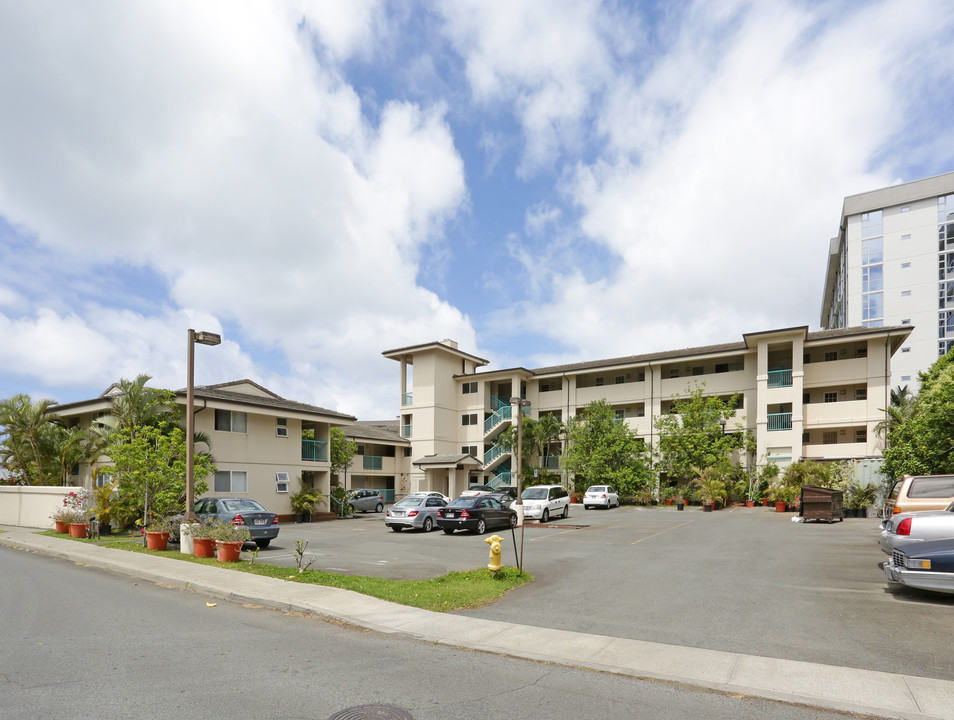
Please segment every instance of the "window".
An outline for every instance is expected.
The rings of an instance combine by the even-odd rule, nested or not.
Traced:
[[[645,371],[638,373],[637,378],[637,382],[641,382],[645,381]]]
[[[882,290],[883,288],[883,265],[880,264],[862,268],[862,291],[865,293]]]
[[[232,432],[237,433],[247,433],[247,414],[243,412],[230,411],[226,410],[216,409],[215,414],[214,426],[216,431]]]
[[[276,492],[281,493],[289,493],[289,474],[286,472],[276,472]]]
[[[867,442],[867,432],[866,428],[855,428],[855,442],[860,443]]]
[[[879,210],[862,214],[862,238],[869,238],[882,235],[883,217],[883,211]]]
[[[802,435],[802,443],[805,444],[809,444],[810,442],[810,432],[806,431],[804,431]]]
[[[217,493],[247,493],[247,471],[219,471],[215,473],[213,483],[213,491]]]
[[[621,421],[624,420],[625,412],[623,409],[618,409],[614,410],[615,417],[617,421]]]
[[[471,382],[466,382],[461,385],[462,394],[473,394],[477,393],[478,383],[476,380]]]
[[[615,384],[623,384],[625,381],[625,377],[620,375],[615,377]]]
[[[557,391],[562,389],[562,380],[556,379],[557,380],[552,380],[541,382],[540,387],[541,392]]]
[[[692,376],[696,376],[703,375],[704,373],[704,367],[700,366],[696,366],[698,367],[693,367],[691,372]]]
[[[600,387],[598,386],[603,386],[604,382],[604,378],[602,377],[597,377],[595,380],[595,386]]]
[[[904,375],[906,376],[902,376],[901,379],[904,382],[910,382],[911,378],[911,376],[909,375]]]
[[[863,358],[867,357],[867,347],[860,347],[856,349],[855,357],[859,358]]]
[[[838,360],[838,355],[837,351],[826,351],[824,355],[824,359],[826,362]]]
[[[904,234],[901,236],[901,240],[904,241],[908,241],[911,239],[911,235],[909,234]]]
[[[911,291],[909,290],[905,290],[907,291],[902,291],[901,294],[902,297],[908,297],[911,295]]]
[[[855,400],[867,400],[867,388],[856,388],[855,393]]]
[[[365,445],[359,444],[356,447],[356,455],[362,455],[362,456],[366,454],[366,450]]]
[[[838,401],[838,392],[825,392],[823,401],[826,403],[832,403]]]
[[[645,405],[643,404],[639,404],[636,409],[636,417],[644,417],[645,415]]]
[[[810,397],[810,393],[805,392],[807,393],[803,393],[803,404],[810,404],[811,400]]]
[[[406,457],[411,457],[412,455],[412,450],[410,447],[407,447],[403,448],[403,456]]]
[[[862,297],[862,317],[863,321],[870,321],[883,317],[883,292],[873,292]]]
[[[942,223],[954,216],[954,194],[944,196],[938,196],[938,223]]]
[[[478,417],[476,413],[462,415],[462,426],[477,425],[477,417]]]
[[[678,368],[672,368],[671,370],[670,368],[670,373],[669,377],[672,378],[679,378],[680,374],[680,372]]]
[[[904,269],[910,269],[911,265],[911,263],[909,262],[905,262],[901,263],[901,268]]]
[[[279,437],[288,437],[287,419],[283,418],[276,418],[276,435]]]
[[[477,445],[470,445],[468,446],[461,446],[461,454],[467,454],[473,457],[477,457]]]
[[[729,372],[729,363],[717,363],[715,366],[715,373],[725,373]]]
[[[901,350],[902,353],[909,353],[911,349],[909,348],[911,347],[903,347]]]
[[[836,431],[824,431],[823,434],[823,444],[837,444],[838,440],[838,435]]]
[[[909,318],[904,318],[906,319],[902,319],[901,324],[903,325],[907,325],[911,324],[911,319]]]

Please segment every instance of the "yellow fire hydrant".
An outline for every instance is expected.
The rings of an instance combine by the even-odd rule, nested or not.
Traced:
[[[493,571],[501,570],[501,563],[500,565],[502,546],[501,548],[502,537],[495,535],[485,539],[486,543],[490,544],[490,554],[488,568]]]

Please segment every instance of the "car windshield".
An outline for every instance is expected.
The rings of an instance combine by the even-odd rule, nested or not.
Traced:
[[[548,495],[548,490],[544,487],[531,487],[533,488],[528,488],[523,492],[521,497],[524,499],[546,499]]]
[[[606,491],[606,486],[592,486],[587,489],[586,493],[601,493]]]
[[[394,504],[394,506],[418,506],[425,500],[425,496],[406,496]]]
[[[227,500],[222,502],[223,509],[227,512],[264,512],[265,508],[256,502],[251,500]]]

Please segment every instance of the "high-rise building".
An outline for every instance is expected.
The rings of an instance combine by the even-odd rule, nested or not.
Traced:
[[[831,329],[859,326],[871,327],[909,325],[915,328],[892,361],[892,386],[907,385],[916,390],[918,371],[926,369],[954,345],[954,172],[845,197],[838,233],[831,241],[820,319],[822,328]]]

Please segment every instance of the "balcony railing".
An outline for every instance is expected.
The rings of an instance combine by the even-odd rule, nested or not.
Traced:
[[[328,454],[327,450],[328,442],[316,440],[302,439],[302,461],[328,461]]]
[[[383,470],[383,456],[375,456],[365,455],[363,458],[363,470]]]
[[[413,404],[413,392],[406,392],[401,394],[401,406],[408,406]]]
[[[401,437],[406,438],[410,438],[412,435],[412,424],[402,424],[400,429],[400,433]]]
[[[505,420],[510,420],[512,416],[512,408],[510,405],[506,405],[501,407],[484,421],[484,432],[485,434],[491,431],[492,429]]]
[[[777,370],[768,370],[768,387],[772,388],[791,387],[793,383],[792,380],[792,369],[781,369]]]
[[[499,457],[505,452],[500,445],[495,445],[490,448],[484,453],[484,464],[487,465],[491,463]]]
[[[559,456],[552,455],[544,457],[543,467],[548,470],[559,470]]]
[[[488,483],[491,487],[496,488],[513,486],[514,474],[510,472],[501,472],[494,476]]]
[[[783,431],[792,429],[792,415],[791,411],[786,413],[769,413],[767,416],[767,431]]]

